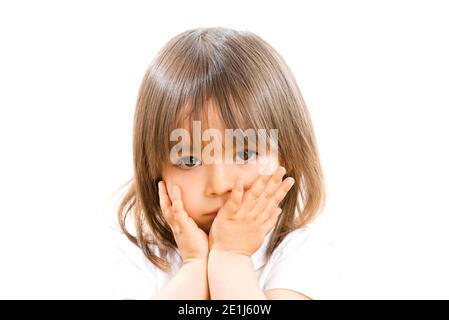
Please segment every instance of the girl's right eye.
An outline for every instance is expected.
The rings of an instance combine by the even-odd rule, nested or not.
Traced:
[[[201,164],[201,161],[197,158],[193,156],[187,156],[182,158],[175,164],[178,166],[185,169],[190,169],[196,167],[196,166]]]

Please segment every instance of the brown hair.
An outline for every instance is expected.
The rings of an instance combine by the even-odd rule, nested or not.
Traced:
[[[311,222],[325,206],[325,191],[323,175],[310,116],[293,74],[281,56],[265,41],[253,33],[220,27],[191,29],[175,36],[160,50],[149,66],[141,83],[135,110],[133,136],[133,153],[134,173],[126,193],[119,205],[118,214],[120,227],[129,239],[142,250],[146,257],[159,268],[165,271],[171,270],[166,254],[177,248],[173,235],[160,210],[157,184],[161,179],[162,166],[169,161],[170,148],[169,133],[178,127],[182,114],[191,119],[203,118],[208,110],[204,106],[209,99],[215,101],[221,118],[227,128],[241,128],[278,129],[279,156],[280,162],[286,169],[286,176],[291,176],[297,181],[279,206],[284,210],[276,225],[268,246],[265,258],[269,258],[276,247],[288,233]],[[127,215],[131,215],[135,231],[134,236],[126,227]],[[160,256],[151,248],[150,244],[156,244],[160,251]]]

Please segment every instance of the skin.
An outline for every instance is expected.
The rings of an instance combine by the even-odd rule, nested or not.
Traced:
[[[165,164],[162,171],[163,187],[163,191],[166,192],[171,200],[176,198],[175,186],[179,187],[180,191],[183,208],[187,214],[197,225],[201,229],[208,235],[215,217],[206,214],[216,210],[222,208],[230,198],[233,189],[237,182],[237,179],[243,179],[244,189],[245,191],[249,190],[251,186],[257,179],[261,170],[266,169],[265,175],[272,173],[279,165],[278,159],[268,154],[264,156],[259,155],[256,163],[252,163],[238,164],[239,163],[227,164],[221,163],[203,164],[191,169],[182,168],[172,163]],[[215,108],[212,108],[209,117],[210,128],[217,129],[224,135],[224,126],[218,116]],[[222,162],[224,162],[224,153],[223,151]]]
[[[204,230],[198,227],[198,222],[185,210],[181,190],[178,185],[174,185],[172,196],[169,196],[164,182],[159,182],[159,191],[162,210],[174,233],[180,251],[184,261],[208,257],[209,248],[244,254],[250,256],[259,248],[265,236],[274,226],[281,211],[277,206],[282,200],[295,181],[291,178],[281,181],[286,169],[279,167],[273,175],[260,175],[252,185],[250,189],[245,193],[244,188],[244,179],[239,178],[230,192],[229,198],[215,217],[209,215],[203,216],[211,226],[209,234]]]
[[[251,260],[251,255],[261,246],[267,233],[274,227],[281,212],[278,206],[296,181],[290,177],[283,179],[286,170],[278,164],[277,158],[267,155],[262,165],[261,161],[243,164],[222,164],[214,163],[202,164],[192,169],[182,169],[173,164],[165,165],[162,174],[163,179],[158,185],[161,209],[172,230],[183,260],[183,266],[170,284],[165,287],[156,299],[175,298],[182,292],[189,291],[189,298],[210,299],[311,299],[301,293],[286,289],[274,289],[264,292],[259,288]],[[225,132],[223,126],[214,112],[209,112],[211,127]],[[218,209],[217,215],[206,214]]]

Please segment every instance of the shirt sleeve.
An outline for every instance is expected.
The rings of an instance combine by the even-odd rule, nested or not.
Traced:
[[[142,251],[125,237],[117,241],[115,250],[116,252],[114,258],[110,276],[111,282],[111,299],[128,299],[147,300],[156,294],[157,290],[156,273],[156,268],[145,256]]]
[[[263,288],[266,291],[272,289],[287,289],[295,291],[305,295],[313,299],[327,299],[328,289],[332,284],[331,280],[333,272],[327,268],[331,268],[329,264],[332,254],[332,248],[314,238],[308,229],[303,230],[299,229],[287,235],[278,247],[273,254],[273,260],[270,268],[268,272],[265,284]]]

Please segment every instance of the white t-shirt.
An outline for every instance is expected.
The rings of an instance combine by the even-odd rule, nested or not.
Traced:
[[[313,228],[305,226],[288,234],[273,252],[269,260],[265,263],[263,257],[273,230],[267,234],[262,245],[251,257],[260,287],[264,292],[268,290],[277,288],[294,290],[315,299],[326,299],[327,289],[330,285],[329,278],[329,248],[313,240]],[[160,291],[164,286],[176,273],[183,264],[178,250],[168,257],[173,268],[171,273],[166,273],[153,265],[144,255],[142,251],[127,239],[124,235],[120,235],[117,245],[118,253],[113,270],[113,280],[112,299],[149,299]],[[158,255],[160,250],[155,248]]]

